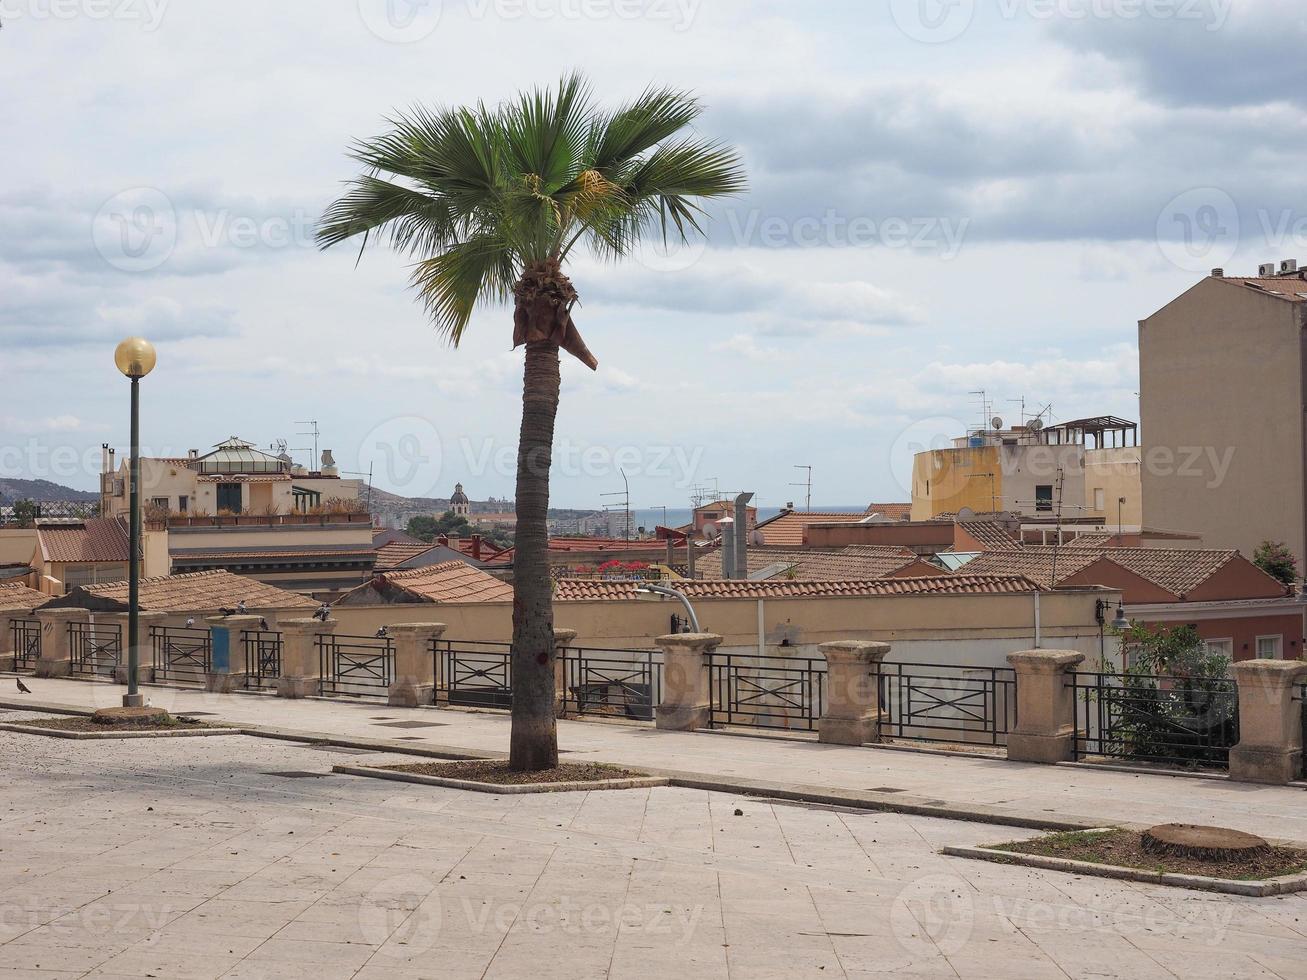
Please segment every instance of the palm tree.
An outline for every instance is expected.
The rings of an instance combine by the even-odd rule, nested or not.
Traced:
[[[683,240],[701,232],[699,199],[739,193],[746,183],[733,149],[686,133],[703,108],[692,94],[656,87],[614,112],[596,108],[582,76],[572,73],[551,90],[539,89],[496,107],[416,108],[391,120],[391,132],[353,145],[350,156],[366,169],[327,210],[316,237],[323,248],[362,235],[362,249],[377,231],[397,250],[417,259],[410,276],[436,329],[456,348],[478,303],[513,304],[513,346],[526,345],[522,418],[518,450],[512,658],[513,699],[510,767],[520,772],[557,766],[554,690],[555,652],[547,522],[551,452],[560,391],[560,347],[594,370],[598,364],[579,334],[571,314],[579,296],[563,268],[580,243],[605,260],[626,257],[652,232]]]

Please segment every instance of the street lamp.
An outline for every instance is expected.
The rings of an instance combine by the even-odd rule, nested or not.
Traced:
[[[149,374],[156,364],[155,348],[143,338],[132,337],[120,342],[115,351],[114,358],[117,368],[131,381],[130,454],[129,478],[130,484],[129,507],[129,611],[128,634],[128,691],[123,698],[123,706],[128,707],[144,706],[144,699],[138,689],[139,659],[139,596],[141,533],[139,419],[139,383],[141,378]]]
[[[693,632],[698,633],[702,631],[696,613],[687,596],[682,592],[673,588],[653,583],[645,583],[635,591],[638,599],[643,599],[647,597],[651,600],[657,601],[657,597],[662,596],[674,598],[680,601],[688,616]]]

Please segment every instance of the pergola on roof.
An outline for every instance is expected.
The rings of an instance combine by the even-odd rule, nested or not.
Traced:
[[[1112,447],[1138,446],[1137,427],[1137,422],[1109,415],[1103,415],[1065,422],[1045,429],[1051,443],[1060,444],[1079,442],[1084,443],[1092,438],[1095,448],[1108,448],[1108,435],[1113,436],[1110,443]]]

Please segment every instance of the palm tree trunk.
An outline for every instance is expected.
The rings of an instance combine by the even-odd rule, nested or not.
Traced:
[[[512,660],[512,719],[509,767],[515,771],[532,771],[551,768],[558,764],[554,682],[556,654],[553,629],[552,580],[549,569],[547,517],[552,444],[560,393],[559,346],[551,341],[535,340],[526,344],[522,421],[519,442],[516,498],[517,518],[514,561],[514,594]]]

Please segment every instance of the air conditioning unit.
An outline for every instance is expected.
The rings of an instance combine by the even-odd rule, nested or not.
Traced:
[[[1259,277],[1274,277],[1277,273],[1277,268],[1275,263],[1264,263],[1259,266]]]
[[[1282,274],[1290,274],[1298,272],[1298,263],[1296,259],[1288,259],[1280,261],[1279,272]]]

